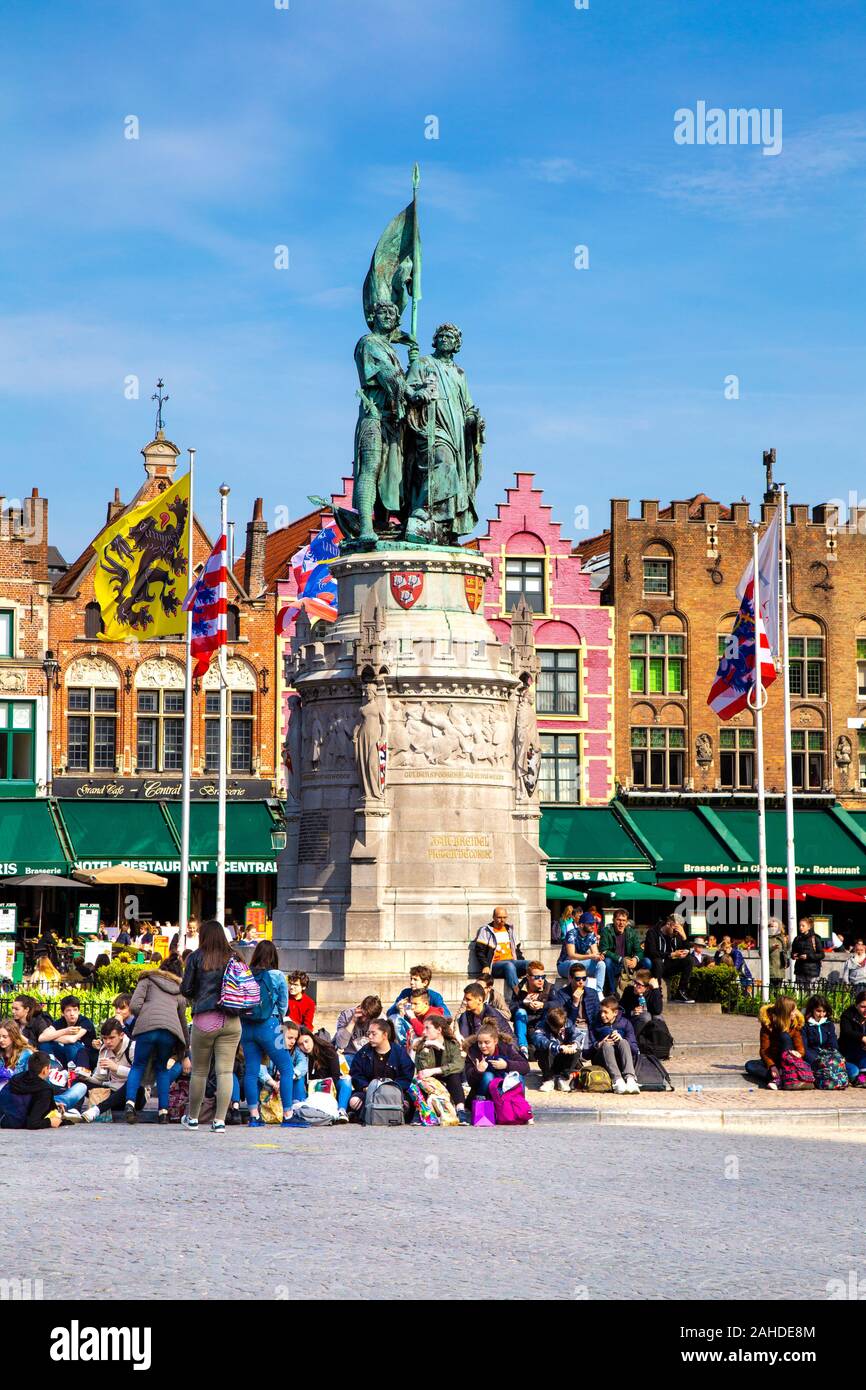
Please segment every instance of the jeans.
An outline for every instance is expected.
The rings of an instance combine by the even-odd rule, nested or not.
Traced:
[[[169,1092],[172,1076],[166,1065],[171,1057],[184,1049],[184,1044],[175,1034],[166,1029],[153,1029],[137,1035],[135,1039],[134,1060],[126,1084],[126,1100],[133,1101],[137,1096],[149,1061],[153,1061],[159,1110],[168,1110]]]
[[[55,1101],[62,1104],[67,1108],[77,1108],[87,1093],[87,1086],[81,1081],[70,1086],[66,1089],[55,1096]]]
[[[204,1032],[193,1023],[191,1030],[191,1052],[192,1068],[190,1078],[189,1118],[198,1120],[203,1100],[211,1062],[213,1058],[217,1082],[214,1123],[224,1123],[232,1092],[233,1065],[241,1035],[241,1020],[235,1016],[225,1016],[225,1022],[219,1030],[209,1033]]]
[[[62,1043],[55,1040],[46,1045],[46,1049],[65,1067],[73,1066],[79,1061],[86,1065],[86,1057],[87,1047],[83,1042],[69,1043]]]
[[[528,961],[524,960],[511,960],[494,963],[491,968],[492,978],[505,980],[512,992],[516,992],[520,978],[527,973]]]
[[[588,960],[579,962],[585,966],[588,979],[592,981],[595,989],[603,996],[606,971],[606,960]],[[567,979],[571,968],[576,962],[573,958],[566,958],[557,962],[557,972],[560,977]]]
[[[245,1064],[244,1079],[245,1098],[250,1110],[258,1110],[259,1100],[259,1071],[265,1054],[270,1058],[279,1072],[280,1096],[284,1112],[290,1110],[295,1100],[303,1097],[306,1093],[302,1080],[298,1091],[294,1076],[294,1063],[285,1045],[281,1029],[276,1018],[273,1014],[270,1018],[258,1021],[241,1020],[242,1044]]]
[[[524,1048],[528,1046],[528,1015],[526,1009],[519,1007],[514,1010],[512,1015],[512,1019],[514,1026],[515,1037],[519,1047]]]
[[[628,1043],[624,1039],[614,1042],[608,1038],[602,1041],[595,1049],[595,1053],[609,1073],[613,1081],[635,1076],[635,1067],[631,1049]]]
[[[542,1082],[559,1076],[568,1075],[579,1068],[580,1058],[579,1053],[565,1054],[560,1052],[552,1057],[549,1048],[542,1049],[536,1048],[536,1056],[541,1073]]]

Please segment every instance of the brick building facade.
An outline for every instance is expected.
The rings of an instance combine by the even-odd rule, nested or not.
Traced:
[[[721,645],[732,630],[737,606],[735,587],[752,553],[749,504],[738,501],[727,507],[702,496],[661,509],[657,501],[642,501],[638,518],[630,515],[627,499],[612,500],[609,575],[604,595],[616,614],[616,776],[622,791],[630,797],[689,793],[702,800],[755,795],[754,715],[747,711],[724,723],[706,705],[717,666]],[[835,509],[790,505],[787,534],[794,788],[799,800],[838,801],[854,810],[866,807],[866,607],[863,596],[866,549],[863,527],[856,513],[841,527]],[[769,796],[784,792],[784,732],[781,682],[769,688],[764,721],[766,783]],[[761,509],[762,532],[774,512],[775,503],[766,500]]]
[[[101,638],[101,618],[94,591],[95,552],[89,545],[53,588],[49,601],[49,639],[60,665],[53,689],[55,796],[79,804],[157,803],[171,809],[167,843],[170,854],[176,853],[182,762],[185,645],[183,636],[109,643]],[[230,570],[228,582],[228,856],[236,854],[239,830],[233,834],[234,805],[266,802],[275,792],[276,679],[273,605],[263,578],[267,528],[259,498],[247,527],[243,582]],[[219,752],[217,662],[193,688],[192,766],[193,830],[200,820],[205,844],[205,813],[195,803],[215,803]],[[175,481],[179,451],[161,432],[143,449],[145,476],[130,502],[124,505],[117,490],[99,530],[127,510],[161,493]],[[235,873],[274,872],[263,860],[272,854],[267,837],[262,840],[262,854],[238,863]],[[194,517],[194,559],[197,566],[205,562],[214,541]],[[129,844],[126,855],[144,861],[156,854],[155,841],[146,847]],[[266,897],[265,883],[243,884],[240,896]],[[90,843],[94,861],[114,859],[112,850]],[[210,847],[199,850],[203,872],[212,875]],[[196,900],[194,881],[194,911],[207,910],[207,893]],[[231,902],[231,868],[227,891]]]
[[[52,560],[48,543],[48,503],[34,488],[30,497],[7,505],[6,499],[0,498],[0,798],[29,797],[45,793],[47,777],[47,698],[43,662],[50,647],[48,599],[52,581]]]
[[[484,610],[489,623],[504,646],[510,641],[510,612],[523,593],[534,613],[534,638],[542,666],[536,688],[536,711],[542,745],[541,802],[605,806],[613,794],[613,698],[612,694],[613,612],[603,604],[570,541],[564,537],[531,473],[519,473],[476,545],[493,563],[493,578],[485,585]]]

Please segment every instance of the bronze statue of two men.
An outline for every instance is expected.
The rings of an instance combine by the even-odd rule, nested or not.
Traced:
[[[472,401],[465,374],[454,360],[462,342],[460,330],[453,324],[441,324],[434,333],[432,355],[421,356],[417,341],[400,328],[400,309],[394,302],[382,300],[371,305],[367,317],[370,331],[357,342],[354,355],[359,378],[360,409],[355,436],[353,497],[359,529],[353,539],[361,545],[398,540],[425,545],[455,545],[477,525],[476,492],[481,476],[484,423]],[[408,370],[404,370],[395,345],[408,346]]]

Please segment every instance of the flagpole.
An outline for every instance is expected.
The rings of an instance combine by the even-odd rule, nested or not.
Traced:
[[[216,919],[225,927],[226,824],[227,772],[227,662],[225,645],[221,645],[218,650],[219,698],[219,751],[217,842]],[[221,501],[221,536],[225,542],[227,535],[227,509],[230,487],[223,483],[219,489]],[[222,563],[226,563],[226,551]]]
[[[180,950],[184,948],[188,931],[189,915],[189,854],[192,733],[192,664],[191,647],[193,614],[190,609],[186,615],[184,705],[183,750],[183,765],[181,799],[181,854],[178,933]],[[187,578],[190,587],[194,580],[194,480],[195,448],[189,448],[188,555]]]
[[[413,192],[413,253],[411,325],[410,329],[411,337],[417,341],[418,303],[421,297],[421,266],[420,247],[418,234],[417,191],[420,180],[420,170],[417,161],[413,168],[412,182]]]
[[[788,960],[789,977],[793,980],[793,960],[790,954],[790,947],[797,934],[796,872],[792,761],[791,703],[789,678],[788,595],[786,535],[787,515],[787,499],[785,485],[780,485],[778,489],[778,503],[780,511],[780,547],[781,555],[780,588],[784,729],[786,854],[788,903],[787,908],[787,921],[789,941]]]
[[[769,1000],[769,943],[768,932],[769,908],[766,833],[765,777],[763,733],[763,707],[765,703],[765,692],[762,679],[762,653],[760,640],[762,628],[759,561],[758,550],[758,523],[752,523],[753,554],[753,599],[755,656],[753,692],[755,701],[749,700],[755,713],[758,796],[758,840],[760,896],[760,920],[759,935],[762,999]]]

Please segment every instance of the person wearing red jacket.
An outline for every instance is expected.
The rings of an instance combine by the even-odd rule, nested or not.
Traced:
[[[288,976],[288,1017],[294,1022],[312,1030],[315,1011],[315,1001],[306,992],[306,988],[309,983],[309,977],[305,972],[296,971]]]

